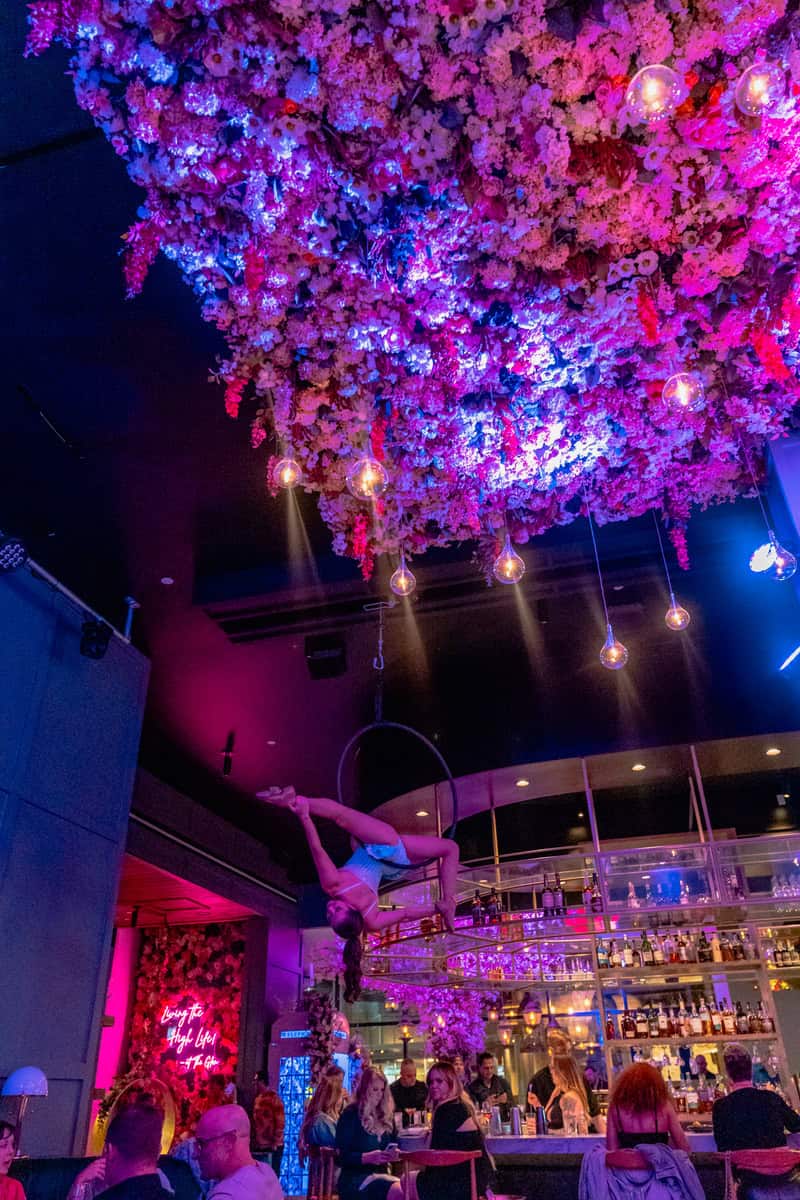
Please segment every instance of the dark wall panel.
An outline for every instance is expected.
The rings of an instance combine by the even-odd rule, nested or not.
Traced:
[[[0,579],[0,869],[0,1010],[3,1014],[3,1034],[0,1040],[0,1079],[24,1064],[41,1067],[50,1081],[50,1097],[32,1103],[23,1134],[23,1148],[29,1154],[67,1154],[83,1151],[107,977],[113,914],[136,762],[149,666],[141,655],[114,637],[103,660],[82,658],[79,648],[82,613],[56,590],[23,571]]]

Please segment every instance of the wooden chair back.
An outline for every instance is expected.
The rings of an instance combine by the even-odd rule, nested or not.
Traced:
[[[478,1200],[476,1169],[475,1163],[482,1155],[481,1150],[466,1151],[419,1149],[421,1150],[400,1151],[400,1157],[403,1163],[405,1177],[407,1178],[411,1167],[417,1167],[421,1169],[428,1167],[440,1167],[457,1166],[469,1161],[470,1167],[470,1200]]]
[[[308,1152],[309,1174],[308,1179],[307,1200],[334,1200],[335,1158],[335,1150],[331,1147],[308,1146]]]

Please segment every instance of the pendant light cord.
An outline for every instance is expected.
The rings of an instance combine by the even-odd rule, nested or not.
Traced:
[[[663,564],[669,591],[671,600],[674,596],[674,594],[668,565],[664,547],[660,525],[656,511],[653,509],[653,516]]]
[[[607,629],[610,625],[610,622],[598,550],[593,521],[591,512],[587,504],[587,514],[592,542],[602,601],[606,625]]]
[[[749,452],[742,439],[738,426],[734,424],[737,441],[750,477],[767,531],[772,533],[771,522],[762,498],[760,486],[756,479]],[[730,396],[724,374],[720,372],[720,379],[727,401],[730,402]]]

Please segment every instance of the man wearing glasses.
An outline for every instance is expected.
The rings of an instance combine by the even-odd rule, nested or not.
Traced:
[[[283,1200],[283,1193],[274,1171],[268,1164],[256,1161],[250,1151],[250,1121],[244,1109],[237,1105],[226,1105],[209,1109],[198,1122],[195,1135],[196,1158],[203,1178],[215,1181],[208,1200]]]

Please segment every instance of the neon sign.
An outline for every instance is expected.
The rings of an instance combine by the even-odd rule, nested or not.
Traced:
[[[205,1007],[194,1001],[188,1006],[173,1008],[166,1004],[159,1021],[162,1026],[166,1026],[166,1041],[178,1054],[178,1065],[188,1071],[202,1068],[210,1070],[219,1065],[219,1060],[214,1051],[219,1035],[204,1023]]]

